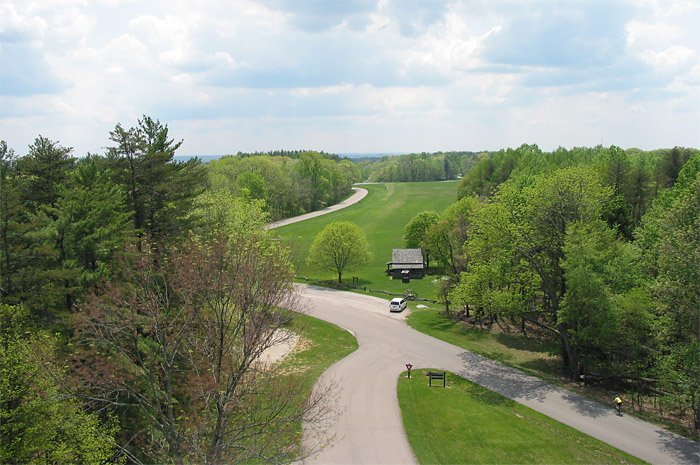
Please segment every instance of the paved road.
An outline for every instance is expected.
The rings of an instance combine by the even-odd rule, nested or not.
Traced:
[[[360,201],[367,195],[368,191],[363,188],[353,187],[354,194],[344,201],[321,210],[316,211],[295,217],[289,218],[272,223],[267,226],[266,229],[273,229],[293,223],[319,216],[348,207],[349,206]]]
[[[700,464],[699,444],[627,415],[618,417],[611,407],[595,402],[411,329],[402,321],[406,315],[389,313],[387,300],[310,286],[299,285],[302,299],[311,315],[335,324],[352,332],[359,342],[359,349],[328,369],[318,382],[322,384],[334,379],[342,388],[339,394],[339,405],[346,407],[332,426],[329,435],[335,436],[331,446],[303,463],[310,464],[416,464],[404,433],[396,396],[397,377],[405,370],[405,363],[411,363],[416,368],[436,368],[450,371],[523,404],[653,464]],[[305,430],[305,443],[311,447],[320,439]]]

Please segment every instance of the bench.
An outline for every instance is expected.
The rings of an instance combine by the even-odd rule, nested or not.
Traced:
[[[432,381],[435,380],[442,380],[443,382],[443,387],[446,387],[446,372],[434,372],[430,371],[426,373],[426,375],[429,379],[429,384],[432,388]]]

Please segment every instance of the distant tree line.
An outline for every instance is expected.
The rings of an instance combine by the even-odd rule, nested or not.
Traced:
[[[353,164],[310,151],[282,157],[258,156],[225,158],[205,167],[197,158],[181,163],[173,158],[182,142],[171,137],[167,125],[144,115],[133,128],[115,124],[105,153],[75,157],[71,148],[40,135],[21,157],[0,140],[0,463],[236,463],[241,461],[288,462],[302,458],[301,444],[293,445],[275,439],[295,436],[297,424],[325,399],[322,392],[300,397],[305,381],[300,373],[279,373],[256,362],[258,354],[284,337],[274,330],[294,316],[280,308],[294,308],[290,253],[264,231],[271,218],[302,213],[338,201],[349,194],[356,170]]]
[[[449,275],[440,294],[452,309],[463,317],[537,335],[550,343],[572,379],[600,380],[650,396],[681,417],[692,414],[697,429],[700,423],[700,151],[680,147],[649,152],[599,147],[543,152],[535,144],[484,155],[464,177],[459,188],[459,200],[443,212],[423,212],[407,225],[407,244],[421,247]]]
[[[238,197],[263,201],[263,209],[268,212],[273,220],[290,217],[317,210],[344,200],[352,193],[352,185],[360,179],[357,166],[349,160],[313,151],[300,151],[296,152],[279,152],[274,155],[268,154],[239,154],[235,156],[226,156],[207,164],[206,169],[212,190],[221,190]]]
[[[464,173],[468,172],[477,154],[476,152],[439,152],[431,154],[427,153],[389,156],[385,156],[378,159],[364,159],[357,163],[364,181],[373,182],[416,182],[453,180],[457,179]]]

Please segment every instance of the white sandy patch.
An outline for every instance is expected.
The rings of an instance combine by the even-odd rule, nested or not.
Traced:
[[[299,336],[291,331],[284,329],[277,329],[273,337],[273,341],[278,341],[262,352],[258,359],[258,360],[264,364],[273,364],[282,360],[290,353],[291,353],[299,342],[300,338]]]

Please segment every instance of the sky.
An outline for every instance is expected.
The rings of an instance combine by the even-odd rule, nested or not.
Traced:
[[[128,129],[144,114],[167,124],[172,137],[183,142],[178,155],[213,155],[257,151],[309,149],[334,153],[392,153],[495,150],[535,143],[543,150],[601,145],[648,150],[678,146],[700,148],[700,0],[43,0],[0,0],[0,139],[21,156],[39,134],[74,150],[73,155],[102,154],[110,144],[109,133],[118,123]]]

